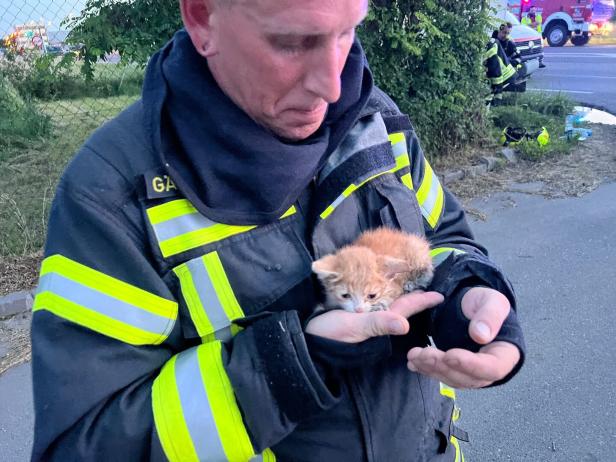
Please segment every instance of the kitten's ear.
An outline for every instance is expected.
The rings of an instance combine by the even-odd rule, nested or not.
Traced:
[[[380,260],[381,260],[381,268],[382,266],[384,276],[388,279],[392,279],[397,275],[409,271],[409,265],[405,261],[400,259],[387,256],[382,256]]]
[[[333,280],[339,277],[340,273],[334,271],[335,257],[332,255],[328,255],[312,263],[312,270],[317,276],[320,280],[324,282]]]

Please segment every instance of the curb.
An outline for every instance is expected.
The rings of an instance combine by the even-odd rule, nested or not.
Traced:
[[[3,318],[26,312],[31,311],[34,297],[34,290],[30,291],[24,291],[12,293],[5,296],[0,297],[0,319]]]
[[[462,169],[443,173],[441,177],[445,186],[468,177],[472,178],[494,170],[506,163],[515,163],[517,159],[515,152],[509,148],[504,148],[501,154],[503,156],[501,157],[484,156],[480,157],[480,164]]]

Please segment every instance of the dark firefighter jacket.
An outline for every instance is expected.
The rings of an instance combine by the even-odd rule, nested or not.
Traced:
[[[441,184],[424,157],[411,124],[387,96],[374,87],[369,102],[312,182],[276,220],[260,225],[227,225],[199,213],[166,171],[148,133],[143,101],[137,102],[92,135],[68,167],[60,183],[51,212],[48,238],[33,315],[33,376],[36,420],[33,460],[84,461],[164,460],[179,461],[452,461],[460,459],[458,438],[465,435],[455,426],[454,390],[406,368],[406,352],[413,346],[427,346],[429,334],[440,348],[462,347],[477,350],[466,334],[469,323],[460,312],[460,298],[468,286],[491,286],[503,292],[516,307],[512,287],[472,237],[459,204]],[[434,288],[446,294],[446,302],[412,322],[412,333],[402,337],[379,337],[353,346],[304,334],[302,328],[319,299],[319,289],[311,275],[311,261],[352,241],[364,230],[384,225],[427,235],[437,267]],[[498,336],[525,351],[521,332],[513,310]]]
[[[520,53],[516,46],[514,41],[508,38],[502,40],[498,38],[498,31],[494,31],[492,37],[499,41],[503,50],[511,62],[512,66],[516,66],[522,62],[522,58]]]
[[[494,90],[498,91],[511,82],[516,77],[516,70],[512,65],[499,40],[495,38],[491,38],[486,46],[484,54],[484,64],[486,68],[487,76]]]

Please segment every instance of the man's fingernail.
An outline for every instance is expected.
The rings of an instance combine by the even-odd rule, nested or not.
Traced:
[[[489,327],[486,323],[480,321],[475,324],[475,329],[479,336],[485,339],[489,339],[491,335],[491,331]]]
[[[388,329],[390,333],[394,335],[399,334],[403,334],[405,331],[405,326],[399,321],[390,321],[388,325]]]

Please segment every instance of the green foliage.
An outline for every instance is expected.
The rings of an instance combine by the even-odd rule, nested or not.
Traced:
[[[119,51],[124,60],[145,65],[149,57],[173,36],[175,31],[182,27],[178,0],[136,0],[121,2],[114,0],[88,0],[80,16],[67,21],[65,25],[71,30],[67,41],[77,44],[84,44],[82,71],[88,80],[92,79],[94,63],[108,52],[115,50]]]
[[[89,98],[48,102],[36,105],[44,112],[55,114],[57,118],[65,120],[62,124],[44,133],[38,133],[37,139],[2,145],[4,135],[0,136],[0,171],[4,173],[0,178],[0,257],[14,255],[24,255],[40,250],[44,243],[50,204],[60,176],[72,156],[93,130],[105,120],[116,115],[121,107],[131,102],[128,97],[116,97],[122,100],[119,104],[112,104],[108,107],[116,107],[115,111],[100,112],[101,105],[106,108],[110,98],[96,100]],[[80,117],[69,117],[79,111]],[[42,117],[40,111],[37,116]]]
[[[98,63],[92,66],[92,77],[88,82],[79,71],[79,65],[74,54],[66,54],[60,57],[33,53],[0,62],[0,76],[4,76],[18,91],[23,97],[46,101],[62,99],[70,99],[86,97],[101,97],[125,95],[136,95],[140,93],[143,80],[143,68],[135,65]]]
[[[488,92],[484,79],[482,56],[487,37],[489,18],[488,11],[483,8],[481,0],[442,1],[426,0],[372,0],[369,14],[359,33],[377,83],[382,88],[395,100],[403,111],[408,113],[421,137],[424,148],[429,155],[446,155],[484,137],[487,124],[484,97]]]
[[[49,117],[37,110],[31,102],[23,99],[19,93],[11,83],[0,75],[0,160],[6,156],[5,147],[17,144],[21,146],[28,140],[31,140],[48,134],[50,130],[50,122]]]
[[[574,103],[566,95],[552,95],[545,93],[526,93],[524,94],[512,94],[504,100],[505,105],[492,108],[490,116],[495,128],[494,138],[498,139],[501,135],[503,129],[507,127],[523,127],[529,132],[533,132],[545,127],[550,135],[550,143],[541,147],[536,140],[525,140],[515,146],[522,156],[529,160],[538,161],[546,157],[569,154],[576,142],[560,137],[564,136],[565,117],[573,111]]]

